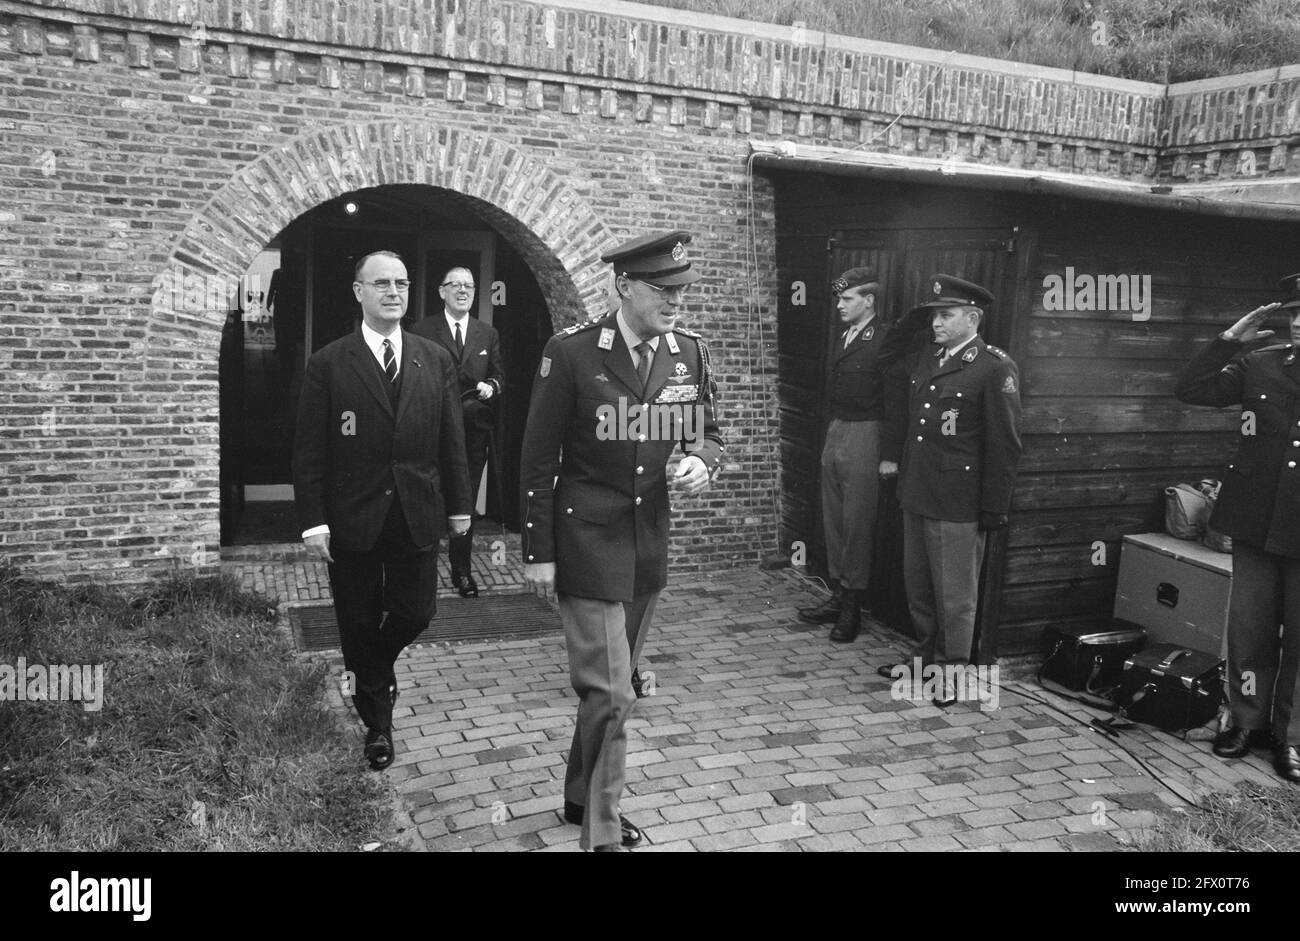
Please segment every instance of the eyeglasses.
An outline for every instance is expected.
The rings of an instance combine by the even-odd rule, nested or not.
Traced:
[[[457,290],[463,290],[469,292],[473,292],[476,287],[474,283],[458,282],[449,282],[441,283],[440,287],[451,287]]]
[[[400,279],[396,280],[388,279],[378,279],[371,281],[363,281],[359,283],[371,285],[379,292],[385,294],[395,290],[399,293],[406,293],[409,289],[410,285],[410,281],[406,279]]]
[[[684,298],[687,296],[689,285],[684,285],[669,287],[663,287],[644,281],[639,281],[660,295],[675,296],[679,298]]]

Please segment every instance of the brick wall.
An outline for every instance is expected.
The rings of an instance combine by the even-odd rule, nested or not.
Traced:
[[[559,326],[600,308],[604,272],[596,257],[611,243],[652,228],[687,227],[708,279],[689,319],[713,341],[730,429],[729,467],[708,500],[680,508],[675,537],[681,567],[749,565],[776,541],[775,263],[771,188],[745,172],[749,138],[794,140],[1143,179],[1166,173],[1164,88],[1043,69],[622,4],[367,0],[63,0],[57,8],[0,0],[0,486],[0,554],[35,570],[72,579],[108,572],[132,580],[175,564],[216,564],[218,531],[217,353],[222,312],[170,287],[236,277],[280,227],[322,201],[360,187],[419,182],[461,193],[531,263]],[[1267,137],[1295,127],[1295,82],[1272,90],[1274,121],[1244,143],[1264,155],[1251,173],[1294,170],[1293,146]],[[1178,101],[1180,157],[1227,146],[1188,127],[1224,116],[1194,103],[1207,92],[1190,89]]]

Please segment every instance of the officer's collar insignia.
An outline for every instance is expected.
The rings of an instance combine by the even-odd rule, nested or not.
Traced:
[[[961,357],[964,362],[969,363],[974,361],[979,351],[977,347],[971,347]]]
[[[669,349],[672,354],[678,354],[680,351],[676,338],[672,332],[670,332],[665,335],[665,341]]]
[[[684,260],[686,256],[686,250],[681,242],[677,242],[671,251],[671,255],[674,261],[680,262]]]
[[[550,357],[542,357],[540,367],[540,377],[545,378],[549,375],[552,361]]]
[[[613,343],[615,335],[615,330],[609,327],[601,328],[601,333],[598,342],[598,348],[605,350],[612,350]]]
[[[862,333],[862,338],[864,342],[871,340],[874,334],[874,326],[870,326]]]
[[[685,363],[677,362],[674,368],[675,374],[678,376],[683,376],[688,372],[688,368]]]
[[[610,381],[608,377],[603,373],[598,373],[594,378],[599,381],[606,382]]]
[[[932,287],[933,293],[937,296],[941,296],[943,291],[942,284],[937,280],[933,282]]]
[[[1002,391],[1007,394],[1014,394],[1017,390],[1015,379],[1012,375],[1007,375],[1004,380]]]

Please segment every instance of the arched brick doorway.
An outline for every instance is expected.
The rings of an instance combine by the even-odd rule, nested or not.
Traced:
[[[150,378],[174,380],[178,371],[195,380],[195,392],[219,385],[217,365],[222,334],[234,313],[230,304],[212,303],[215,292],[204,285],[234,285],[224,296],[239,297],[241,280],[260,253],[299,218],[347,194],[369,191],[396,193],[407,187],[426,190],[462,207],[500,239],[524,265],[545,306],[532,314],[554,328],[603,312],[605,277],[598,258],[614,239],[590,205],[542,162],[491,136],[452,130],[431,123],[383,122],[327,128],[268,152],[229,180],[185,229],[154,294],[144,368]],[[196,476],[205,483],[221,469],[217,396],[200,395],[210,406],[197,405],[186,417],[196,434]],[[216,489],[195,488],[196,509],[210,511],[214,525],[219,517],[221,484]],[[216,550],[217,525],[200,529],[205,550]]]

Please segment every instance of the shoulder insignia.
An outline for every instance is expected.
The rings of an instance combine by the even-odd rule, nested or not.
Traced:
[[[1007,354],[999,348],[986,344],[985,348],[986,350],[999,358],[1005,359],[1009,358]]]
[[[679,334],[687,336],[697,340],[701,339],[701,335],[694,331],[679,326],[675,326],[673,331]]]
[[[597,345],[599,348],[607,351],[612,350],[615,334],[615,329],[606,327],[602,329]]]
[[[1292,344],[1288,343],[1279,343],[1261,347],[1252,352],[1258,353],[1284,351],[1292,352]]]
[[[599,324],[600,320],[589,320],[572,325],[556,334],[556,336],[564,337],[568,337],[592,328]]]
[[[1018,391],[1016,381],[1014,376],[1009,373],[1004,379],[1002,387],[1002,392],[1008,394],[1014,394]]]
[[[870,326],[863,332],[862,336],[863,342],[868,342],[873,338],[875,330],[875,326]]]
[[[675,335],[670,331],[665,336],[665,342],[671,353],[675,355],[681,353]]]
[[[549,374],[551,367],[552,361],[550,357],[543,356],[541,359],[539,374],[541,378],[546,378]]]
[[[979,347],[971,347],[964,352],[961,358],[964,362],[969,363],[973,362],[976,358],[979,352]]]

